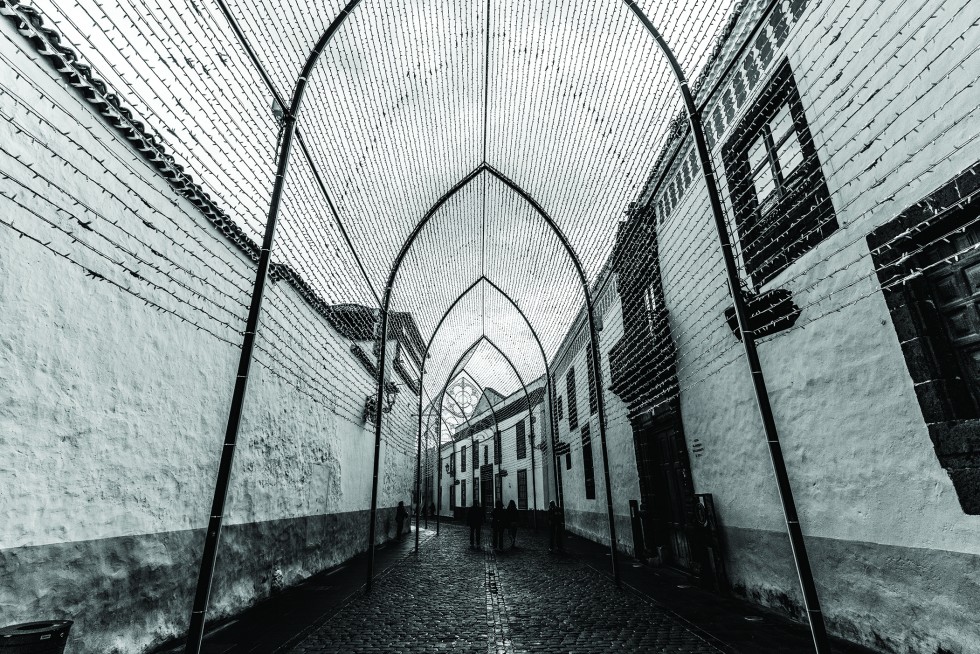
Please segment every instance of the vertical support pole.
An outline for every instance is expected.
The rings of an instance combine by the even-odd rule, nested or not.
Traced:
[[[549,395],[551,399],[550,412],[550,426],[552,446],[552,457],[555,467],[554,472],[555,500],[558,506],[563,506],[563,500],[560,476],[561,476],[559,456],[557,452],[557,433],[558,427],[557,406],[551,374],[546,370],[548,379]]]
[[[431,475],[429,447],[428,430],[426,428],[425,441],[425,458],[424,467],[426,475],[425,480],[424,493],[427,500],[430,497],[432,488],[431,481]],[[424,513],[424,524],[426,529],[428,529],[428,512],[427,507]]]
[[[271,253],[274,243],[279,211],[296,125],[295,115],[289,113],[284,119],[284,131],[279,153],[278,166],[245,329],[238,368],[220,460],[194,601],[185,648],[186,654],[200,654],[224,514],[225,504],[230,481],[241,418],[266,281],[271,262]]]
[[[685,83],[684,89],[689,107],[693,112],[689,116],[702,170],[708,190],[708,194],[725,264],[726,272],[758,409],[763,425],[791,548],[798,575],[815,649],[818,654],[830,654],[831,648],[808,556],[796,506],[763,373],[757,351],[754,335],[750,327],[750,314],[742,294],[736,263],[710,161],[710,153],[707,146],[699,114],[695,108],[693,98]]]
[[[380,452],[383,417],[382,408],[385,386],[385,377],[387,360],[387,332],[390,301],[392,286],[388,284],[380,317],[378,372],[378,384],[376,397],[375,428],[375,448],[373,465],[372,492],[370,515],[366,591],[371,592],[373,584],[375,555],[376,523],[379,477]]]
[[[530,404],[530,398],[528,398],[529,433],[530,449],[530,464],[532,476],[532,528],[537,529],[536,515],[537,511],[536,482],[536,477],[534,455],[535,444],[534,435],[534,426],[535,422],[531,405]]]
[[[768,393],[751,326],[750,315],[741,291],[741,283],[725,218],[711,163],[711,155],[705,137],[701,116],[682,70],[668,44],[634,0],[624,0],[627,5],[657,42],[668,61],[677,80],[684,101],[711,207],[742,343],[749,369],[756,401],[762,421],[792,551],[802,591],[815,649],[818,654],[830,654],[831,648],[808,556],[769,398]]]
[[[611,562],[614,582],[618,585],[620,581],[618,565],[618,556],[616,538],[615,519],[613,505],[606,439],[604,396],[604,387],[602,380],[601,362],[599,356],[599,342],[592,302],[586,286],[585,288],[591,342],[590,353],[590,363],[593,368],[597,389],[597,409],[599,425],[600,445],[603,464],[610,545]]]
[[[440,421],[436,446],[437,454],[437,481],[436,498],[437,502],[436,513],[436,535],[438,536],[440,532],[441,514],[442,490],[442,483],[441,485],[442,473],[441,446],[441,431],[442,425]]]
[[[416,520],[415,551],[416,555],[418,554],[420,535],[419,536],[420,527],[422,499],[422,493],[421,489],[422,485],[421,450],[422,438],[422,425],[423,421],[422,416],[423,402],[424,360],[423,363],[423,368],[420,375],[419,388],[418,417],[418,444],[416,474]]]

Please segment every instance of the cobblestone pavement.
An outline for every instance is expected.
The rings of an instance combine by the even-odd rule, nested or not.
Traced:
[[[574,558],[551,556],[547,551],[543,533],[536,536],[530,531],[520,534],[517,549],[501,553],[468,549],[468,531],[450,525],[421,545],[419,558],[410,555],[377,580],[371,595],[359,594],[291,651],[306,653],[365,652],[473,652],[503,654],[522,652],[570,653],[613,652],[715,653],[719,651],[667,612],[633,593],[615,588],[611,581]]]

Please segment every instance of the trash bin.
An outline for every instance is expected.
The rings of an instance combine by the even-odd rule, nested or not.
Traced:
[[[69,620],[43,621],[19,624],[13,625],[0,629],[0,654],[63,654],[67,641],[67,637],[73,622]]]

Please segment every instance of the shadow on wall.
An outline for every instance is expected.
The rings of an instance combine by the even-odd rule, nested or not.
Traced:
[[[74,619],[67,650],[73,654],[133,654],[181,639],[186,628],[199,569],[204,530],[198,529],[16,548],[0,551],[0,575],[4,580],[0,594],[0,625],[47,619]],[[316,573],[343,562],[366,550],[369,510],[226,526],[222,533],[209,614],[210,621],[230,616],[271,595],[275,586],[289,587]],[[378,544],[394,538],[394,507],[378,510]]]

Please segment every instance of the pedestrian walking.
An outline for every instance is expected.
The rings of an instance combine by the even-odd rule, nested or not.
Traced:
[[[484,520],[484,514],[481,508],[478,500],[474,498],[472,506],[468,509],[467,516],[467,523],[470,529],[470,549],[480,549],[482,544],[482,527]]]
[[[492,515],[493,547],[498,550],[503,550],[503,535],[506,527],[505,522],[506,518],[502,500],[497,500],[496,504],[493,510]]]
[[[408,516],[408,514],[403,501],[399,501],[396,511],[396,519],[397,529],[396,538],[401,538],[404,523]]]
[[[563,549],[562,541],[563,519],[563,513],[561,507],[557,506],[556,502],[552,500],[549,505],[548,513],[549,521],[549,552],[559,551]]]
[[[508,505],[506,512],[506,520],[509,531],[510,539],[510,547],[513,548],[516,546],[516,539],[519,515],[517,506],[514,500],[511,500]]]

